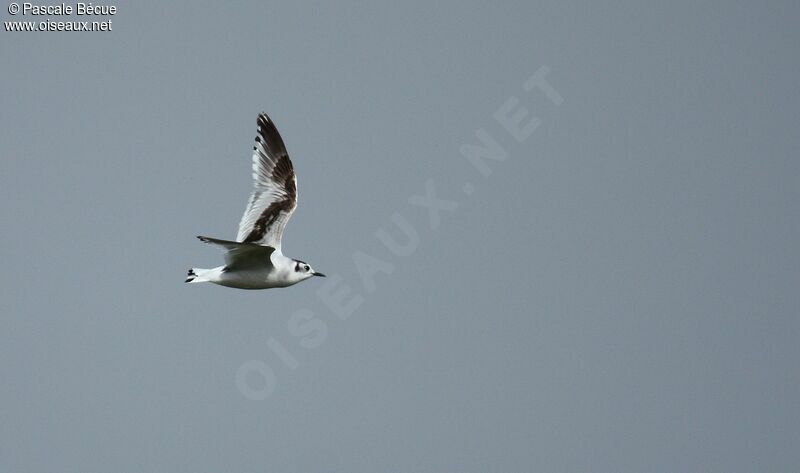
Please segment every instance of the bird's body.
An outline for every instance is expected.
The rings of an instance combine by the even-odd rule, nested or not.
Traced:
[[[281,250],[282,233],[297,204],[297,185],[292,163],[275,125],[265,113],[258,116],[258,130],[253,156],[253,169],[254,189],[239,226],[237,242],[200,236],[201,241],[217,246],[225,251],[225,265],[210,269],[191,268],[185,282],[190,283],[209,282],[223,286],[244,289],[263,289],[290,286],[313,276],[325,276],[316,272],[305,262],[284,256]]]

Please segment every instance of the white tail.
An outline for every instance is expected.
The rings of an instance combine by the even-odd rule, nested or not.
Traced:
[[[210,282],[209,276],[215,273],[215,269],[190,268],[188,272],[185,282],[188,283]]]

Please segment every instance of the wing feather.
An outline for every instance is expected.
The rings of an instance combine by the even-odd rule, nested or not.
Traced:
[[[206,243],[217,246],[225,250],[225,256],[226,270],[240,270],[257,268],[260,269],[273,267],[270,256],[276,250],[269,246],[260,245],[253,243],[246,243],[223,240],[202,236],[196,237]]]
[[[239,225],[237,241],[272,246],[280,253],[282,233],[297,204],[297,184],[293,166],[281,137],[274,123],[266,114],[262,113],[258,117],[257,123],[258,127],[253,154],[253,171],[254,189]]]

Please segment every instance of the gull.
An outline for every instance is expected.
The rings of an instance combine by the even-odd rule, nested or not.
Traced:
[[[209,269],[190,268],[185,283],[208,282],[228,287],[244,289],[263,289],[290,286],[315,276],[326,276],[316,271],[306,262],[284,256],[281,250],[281,240],[284,229],[297,205],[297,181],[292,164],[283,141],[274,123],[266,113],[261,113],[257,120],[257,133],[253,150],[253,171],[254,189],[240,222],[236,242],[201,236],[196,237],[206,243],[216,246],[225,251],[225,265]]]

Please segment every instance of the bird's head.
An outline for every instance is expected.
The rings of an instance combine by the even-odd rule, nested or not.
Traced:
[[[297,282],[310,278],[314,276],[325,277],[325,275],[321,273],[315,271],[308,263],[298,260],[293,260],[294,264],[292,278],[296,278]]]

